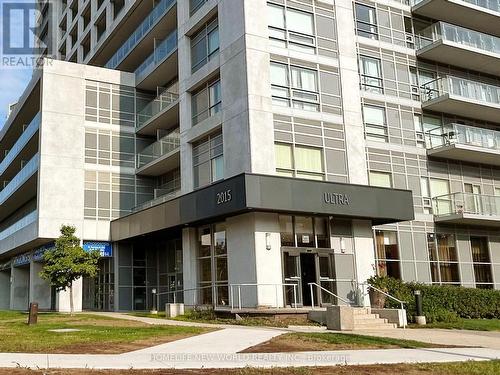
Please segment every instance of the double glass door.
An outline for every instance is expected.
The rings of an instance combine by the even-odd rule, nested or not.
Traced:
[[[336,285],[333,253],[327,250],[285,249],[283,253],[285,304],[292,307],[299,306],[311,306],[314,301],[314,305],[325,305],[337,303],[336,299],[326,291],[336,294]],[[316,286],[321,286],[321,289]]]

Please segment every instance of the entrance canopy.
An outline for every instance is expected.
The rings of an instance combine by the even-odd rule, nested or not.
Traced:
[[[112,222],[111,227],[112,241],[119,241],[166,229],[196,224],[252,211],[261,211],[297,214],[309,214],[371,220],[376,225],[413,220],[414,216],[412,196],[411,191],[349,184],[326,182],[275,176],[250,174],[241,174],[141,211],[123,217]]]

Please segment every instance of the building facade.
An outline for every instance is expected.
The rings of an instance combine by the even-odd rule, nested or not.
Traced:
[[[79,308],[105,310],[148,310],[155,300],[223,308],[306,306],[337,303],[360,303],[360,284],[375,273],[410,281],[500,289],[500,132],[500,48],[500,3],[468,0],[377,1],[327,0],[163,0],[155,1],[65,0],[39,3],[41,20],[38,35],[50,58],[37,72],[0,132],[0,264],[1,308],[24,309],[31,300],[48,309],[67,310],[67,294],[57,294],[37,275],[43,264],[43,252],[50,248],[62,224],[74,224],[85,248],[102,250],[99,277],[77,282]]]

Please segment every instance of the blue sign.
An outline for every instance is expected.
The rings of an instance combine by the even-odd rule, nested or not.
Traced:
[[[85,241],[84,240],[83,244],[83,249],[88,252],[95,251],[99,251],[102,258],[103,257],[113,257],[112,244],[108,242]]]
[[[12,262],[15,268],[16,267],[24,265],[29,264],[31,260],[31,256],[30,253],[26,253],[15,257],[12,261]]]
[[[38,262],[42,262],[44,257],[45,252],[50,250],[54,249],[55,245],[54,243],[50,243],[50,244],[45,245],[35,250],[32,256],[33,261]]]

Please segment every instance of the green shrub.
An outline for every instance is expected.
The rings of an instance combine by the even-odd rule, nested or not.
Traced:
[[[423,304],[423,311],[429,321],[441,321],[450,322],[459,318],[488,319],[496,318],[500,320],[500,291],[496,290],[468,288],[452,286],[427,285],[413,282],[407,283],[391,278],[386,278],[382,281],[378,279],[378,283],[382,283],[387,286],[388,293],[393,296],[408,303],[405,306],[407,310],[408,318],[411,322],[415,314],[415,303],[414,290],[420,290],[422,294]],[[389,298],[386,302],[386,307],[395,308],[399,308],[399,304]]]

